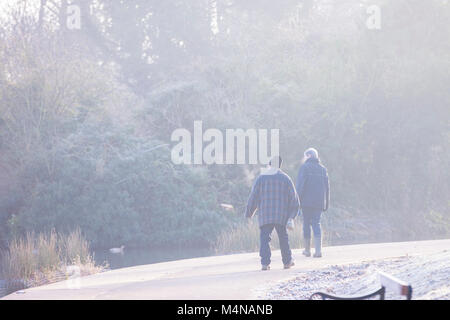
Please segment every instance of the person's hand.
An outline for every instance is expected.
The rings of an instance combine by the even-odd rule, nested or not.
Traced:
[[[294,221],[291,217],[287,222],[286,229],[287,227],[287,230],[293,231],[294,229]]]

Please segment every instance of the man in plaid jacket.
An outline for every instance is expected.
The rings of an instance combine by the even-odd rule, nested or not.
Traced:
[[[295,265],[292,258],[286,226],[289,219],[294,219],[298,214],[300,206],[299,199],[294,185],[291,179],[281,169],[282,161],[281,157],[275,157],[270,163],[269,168],[264,171],[257,179],[254,184],[248,202],[246,212],[246,218],[252,218],[256,211],[260,228],[260,251],[262,270],[270,270],[271,256],[270,244],[272,231],[276,229],[279,238],[280,246],[284,268],[288,269]]]

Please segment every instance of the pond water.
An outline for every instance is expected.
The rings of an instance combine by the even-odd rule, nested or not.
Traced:
[[[209,249],[167,249],[163,250],[147,249],[129,249],[125,248],[123,254],[114,254],[109,252],[109,250],[98,250],[94,251],[94,257],[95,261],[99,266],[107,262],[110,269],[118,269],[142,265],[186,259],[211,256],[215,254]]]

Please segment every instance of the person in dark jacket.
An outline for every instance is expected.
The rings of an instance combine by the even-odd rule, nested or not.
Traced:
[[[303,216],[303,229],[305,248],[303,254],[308,257],[311,256],[311,227],[314,233],[314,238],[315,252],[314,257],[318,258],[322,257],[322,234],[320,222],[322,212],[327,211],[329,207],[330,199],[330,190],[329,179],[327,169],[321,163],[317,150],[313,148],[309,148],[304,154],[304,163],[299,170],[296,187],[301,203],[301,209]]]
[[[257,210],[257,212],[260,229],[260,253],[262,268],[263,271],[270,270],[271,256],[270,242],[273,229],[276,229],[278,235],[284,268],[288,269],[295,265],[292,257],[292,253],[290,249],[287,230],[286,226],[289,219],[295,218],[298,214],[300,207],[298,196],[293,183],[289,176],[281,170],[282,161],[281,157],[275,157],[270,163],[269,167],[263,171],[254,184],[248,202],[246,210],[246,217],[251,219]]]

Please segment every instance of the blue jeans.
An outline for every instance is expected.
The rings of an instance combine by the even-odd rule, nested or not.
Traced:
[[[320,223],[322,211],[321,209],[311,208],[302,208],[303,220],[303,231],[304,239],[311,239],[311,227],[314,233],[314,237],[319,238],[321,238],[322,233],[321,230],[321,223]]]
[[[271,235],[274,228],[276,229],[278,235],[282,257],[283,264],[289,264],[292,259],[292,253],[290,249],[288,235],[287,230],[285,225],[275,224],[263,225],[265,226],[260,227],[260,249],[261,265],[270,265],[271,261],[271,251],[270,247]]]

